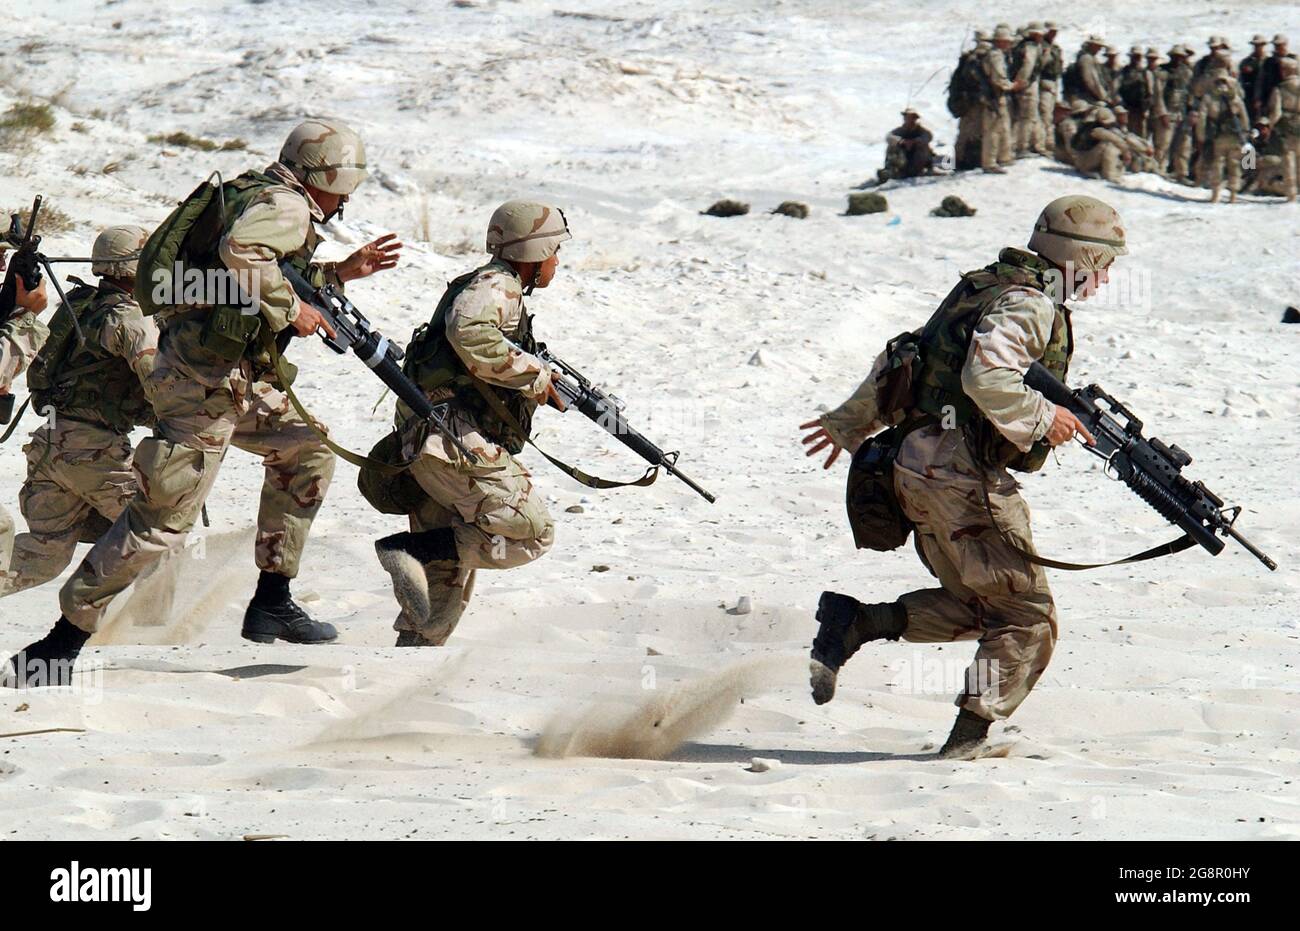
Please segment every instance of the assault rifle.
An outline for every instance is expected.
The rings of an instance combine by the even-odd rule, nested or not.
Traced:
[[[337,287],[329,284],[317,289],[286,261],[280,265],[282,272],[300,298],[319,311],[336,333],[332,338],[322,330],[320,334],[327,347],[341,355],[350,349],[416,415],[431,425],[459,450],[470,462],[478,464],[479,457],[464,446],[447,423],[448,404],[432,404],[421,388],[403,373],[400,363],[405,354],[403,349],[383,336]]]
[[[35,232],[43,197],[36,194],[25,230],[19,214],[12,214],[10,225],[3,238],[4,242],[15,249],[7,264],[3,284],[0,288],[0,325],[7,323],[17,311],[18,282],[21,278],[24,290],[33,291],[41,285],[43,271],[53,284],[61,302],[67,304],[67,297],[51,267],[52,263],[71,263],[90,262],[89,258],[63,257],[48,257],[39,251],[42,237]],[[0,397],[0,423],[8,423],[13,414],[13,395],[3,393]],[[74,314],[72,318],[78,344],[84,343],[84,337]]]
[[[1096,445],[1085,447],[1106,462],[1106,468],[1164,517],[1184,531],[1187,538],[1216,556],[1226,545],[1216,534],[1233,538],[1272,571],[1277,564],[1234,528],[1241,506],[1224,508],[1224,502],[1200,481],[1192,482],[1180,473],[1193,460],[1178,445],[1168,445],[1157,438],[1146,439],[1142,434],[1143,424],[1126,406],[1109,395],[1097,384],[1073,391],[1038,363],[1033,363],[1025,376],[1025,384],[1073,413],[1096,439]],[[1115,417],[1124,419],[1123,425]]]
[[[620,399],[597,388],[584,376],[549,350],[544,344],[539,344],[536,354],[551,370],[553,384],[568,406],[576,409],[605,430],[655,468],[660,468],[681,481],[711,504],[716,498],[680,471],[676,465],[679,455],[679,451],[665,452],[629,425],[622,413],[624,405]]]

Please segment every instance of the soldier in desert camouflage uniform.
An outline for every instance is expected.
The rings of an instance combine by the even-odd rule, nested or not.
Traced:
[[[1218,203],[1226,169],[1230,203],[1235,203],[1241,185],[1243,148],[1246,142],[1250,120],[1236,84],[1227,74],[1218,74],[1212,90],[1204,96],[1200,111],[1202,139],[1201,165],[1204,178],[1212,190],[1211,203]]]
[[[1300,174],[1300,78],[1296,59],[1290,58],[1282,61],[1279,67],[1281,79],[1273,88],[1270,94],[1268,108],[1272,131],[1280,140],[1287,198],[1289,202],[1295,202],[1297,194],[1297,179]]]
[[[468,604],[477,568],[510,569],[537,559],[551,548],[555,528],[528,470],[515,458],[528,440],[533,414],[539,403],[565,407],[546,366],[534,353],[537,347],[524,298],[538,288],[548,287],[557,269],[560,244],[571,238],[563,213],[554,206],[511,200],[492,213],[485,246],[493,258],[485,265],[451,282],[428,324],[416,332],[409,347],[406,370],[435,403],[449,402],[452,431],[480,461],[471,463],[444,435],[433,433],[401,403],[396,413],[404,461],[413,461],[410,472],[423,495],[409,516],[411,531],[380,539],[375,546],[381,564],[392,576],[401,612],[395,624],[398,646],[439,646],[446,642]]]
[[[812,647],[811,680],[814,699],[820,704],[833,698],[839,668],[866,642],[883,639],[925,643],[979,640],[979,647],[957,703],[961,709],[941,755],[973,756],[993,721],[1006,719],[1020,705],[1048,665],[1057,637],[1056,612],[1044,570],[1017,551],[1033,552],[1029,512],[1007,467],[1032,472],[1044,463],[1048,450],[1078,435],[1093,440],[1078,419],[1024,384],[1025,371],[1036,360],[1064,381],[1073,346],[1067,297],[1085,298],[1106,281],[1110,263],[1126,251],[1123,223],[1111,207],[1089,196],[1068,196],[1052,201],[1038,217],[1027,251],[1006,247],[992,266],[965,274],[918,335],[921,369],[913,375],[917,407],[906,414],[907,431],[893,468],[894,486],[901,507],[914,526],[919,553],[941,587],[913,591],[890,603],[861,603],[847,595],[825,591],[816,614],[821,626]],[[888,357],[882,352],[865,381],[847,402],[811,423],[810,455],[829,446],[828,468],[843,447],[853,451],[884,426],[876,384]]]
[[[92,247],[92,272],[102,277],[98,287],[78,284],[51,322],[52,336],[29,369],[29,385],[36,410],[47,418],[24,449],[28,464],[27,479],[20,492],[20,507],[29,529],[17,537],[7,577],[0,580],[0,595],[22,591],[55,578],[69,564],[78,542],[95,542],[125,508],[137,489],[132,470],[130,432],[134,427],[152,423],[153,415],[146,388],[155,360],[159,333],[153,319],[143,316],[132,295],[139,251],[149,236],[143,227],[123,226],[103,230]],[[78,345],[70,317],[76,314],[85,344]]]
[[[1062,118],[1056,127],[1054,153],[1056,160],[1066,164],[1073,165],[1073,157],[1071,149],[1071,145],[1080,128],[1089,118],[1092,109],[1084,100],[1076,100],[1071,104],[1069,114]]]
[[[1166,166],[1169,176],[1181,182],[1185,181],[1190,169],[1194,140],[1191,109],[1191,86],[1194,75],[1192,66],[1189,62],[1191,51],[1186,46],[1176,45],[1169,51],[1170,60],[1165,67],[1166,73],[1165,100],[1168,122],[1162,124],[1156,139],[1156,157],[1159,164]]]
[[[29,292],[20,276],[15,276],[15,307],[9,319],[0,326],[0,395],[8,395],[14,379],[23,372],[38,353],[48,335],[48,329],[37,317],[47,306],[46,283],[43,276],[38,287]],[[0,504],[0,571],[8,568],[14,543],[14,523],[8,511]],[[6,265],[4,248],[0,246],[0,276],[4,272]]]
[[[284,144],[278,161],[262,172],[250,172],[225,184],[225,224],[213,255],[192,257],[195,263],[243,274],[258,312],[244,315],[237,306],[173,303],[159,313],[160,344],[150,381],[157,421],[154,436],[141,442],[133,460],[141,487],[106,535],[97,542],[59,594],[63,615],[48,635],[12,658],[8,683],[40,685],[62,681],[114,598],[168,552],[182,547],[214,482],[225,451],[232,445],[262,457],[265,470],[254,549],[260,577],[244,618],[242,637],[256,641],[327,642],[338,636],[332,625],[312,620],[290,597],[289,580],[297,575],[304,543],[334,471],[334,458],[317,429],[300,419],[269,369],[260,331],[278,334],[289,328],[304,337],[329,328],[317,310],[299,299],[279,270],[278,262],[288,260],[310,276],[340,285],[396,264],[399,245],[389,235],[363,247],[338,264],[314,265],[310,260],[321,238],[313,226],[335,216],[367,175],[363,144],[354,131],[338,121],[310,119],[299,125]]]
[[[1126,145],[1121,154],[1121,161],[1128,172],[1143,172],[1158,173],[1154,158],[1154,148],[1148,140],[1131,129],[1129,121],[1132,116],[1127,109],[1117,105],[1113,110],[1115,118],[1114,132],[1125,140]]]
[[[983,70],[987,83],[987,96],[982,100],[981,143],[981,167],[987,173],[1005,173],[1004,166],[1014,161],[1013,132],[1011,122],[1010,95],[1023,89],[1023,83],[1011,80],[1007,73],[1007,52],[1011,47],[1014,37],[1009,27],[1001,25],[994,31],[993,46],[982,57]]]
[[[1119,130],[1118,122],[1111,108],[1100,108],[1091,121],[1083,124],[1075,135],[1071,143],[1072,164],[1083,174],[1095,177],[1099,176],[1113,183],[1122,181],[1125,171],[1125,162],[1130,156],[1134,142]]]
[[[1238,63],[1238,75],[1247,109],[1253,120],[1267,113],[1268,89],[1263,73],[1268,58],[1267,54],[1268,38],[1257,33],[1251,40],[1252,52]]]
[[[954,146],[954,161],[956,170],[966,170],[981,165],[982,151],[982,129],[984,110],[982,103],[976,100],[959,117],[957,137]],[[971,86],[970,92],[978,98],[986,93],[982,59],[992,47],[991,35],[981,29],[974,32],[975,44],[972,49],[963,52],[958,64],[959,79],[966,80],[968,75]]]
[[[1015,82],[1022,85],[1021,89],[1013,94],[1013,117],[1015,132],[1015,151],[1018,157],[1039,151],[1042,147],[1043,131],[1040,123],[1038,98],[1044,51],[1043,42],[1044,29],[1040,23],[1031,22],[1024,28],[1023,36],[1013,50],[1012,60],[1015,65],[1012,76]]]
[[[1109,83],[1104,72],[1104,66],[1098,59],[1098,54],[1105,46],[1104,40],[1099,36],[1091,35],[1085,41],[1075,61],[1077,96],[1093,106],[1109,104],[1111,97]]]
[[[1297,73],[1297,63],[1295,59],[1284,59],[1279,67],[1282,79],[1269,95],[1269,120],[1273,126],[1273,132],[1282,144],[1282,161],[1283,175],[1286,180],[1287,201],[1293,202],[1296,198],[1296,180],[1300,173],[1300,77]]]
[[[1059,81],[1063,73],[1063,56],[1061,48],[1055,41],[1057,33],[1056,23],[1048,22],[1044,26],[1044,33],[1041,57],[1042,62],[1039,77],[1039,118],[1042,135],[1041,143],[1036,149],[1039,155],[1052,156],[1055,146],[1055,128],[1056,118],[1055,111],[1059,90]]]

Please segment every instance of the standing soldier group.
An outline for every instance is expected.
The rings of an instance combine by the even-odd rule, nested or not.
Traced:
[[[1086,37],[1073,63],[1064,69],[1054,23],[1030,23],[1016,33],[1002,23],[991,33],[976,31],[974,48],[963,53],[949,86],[949,110],[960,119],[955,154],[956,168],[1001,173],[1013,159],[1036,154],[1053,156],[1087,174],[1118,183],[1126,172],[1148,171],[1211,189],[1211,201],[1218,201],[1225,182],[1232,201],[1243,187],[1296,199],[1300,130],[1298,64],[1283,34],[1269,39],[1254,35],[1251,54],[1235,64],[1226,38],[1211,36],[1207,53],[1193,63],[1194,53],[1183,44],[1172,46],[1165,61],[1156,48],[1130,47],[1127,64],[1120,64],[1118,51],[1097,34]]]

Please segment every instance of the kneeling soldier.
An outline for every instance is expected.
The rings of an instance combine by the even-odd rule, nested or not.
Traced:
[[[539,403],[565,407],[543,362],[534,353],[537,346],[524,300],[534,289],[548,287],[557,269],[560,244],[571,238],[563,213],[552,206],[513,200],[499,207],[491,217],[485,245],[493,260],[450,283],[429,323],[417,330],[408,349],[405,371],[437,403],[449,403],[451,431],[479,460],[471,463],[453,444],[399,404],[396,415],[403,460],[412,462],[409,473],[419,485],[409,512],[411,531],[380,539],[375,546],[381,563],[393,577],[395,594],[402,610],[396,622],[397,646],[438,646],[449,638],[469,600],[476,568],[509,569],[537,559],[553,545],[554,525],[525,467],[515,458],[529,438],[531,419]]]
[[[69,564],[78,542],[94,543],[118,517],[135,493],[130,434],[134,428],[154,422],[147,386],[157,353],[158,333],[154,319],[143,315],[133,296],[138,254],[149,233],[137,225],[106,228],[92,246],[92,273],[101,277],[97,287],[79,282],[50,322],[51,335],[28,371],[28,384],[37,412],[46,418],[24,450],[28,461],[27,478],[20,492],[20,507],[29,531],[18,536],[7,578],[0,580],[0,595],[22,591],[53,579]]]
[[[1007,468],[1034,472],[1044,463],[1048,450],[1079,434],[1092,439],[1074,415],[1023,384],[1024,373],[1037,361],[1064,381],[1073,345],[1067,295],[1085,299],[1102,282],[1113,260],[1126,252],[1123,224],[1115,210],[1090,196],[1056,198],[1040,214],[1026,250],[1005,247],[991,266],[965,274],[917,336],[920,362],[913,376],[915,407],[883,412],[876,379],[885,368],[887,353],[878,358],[869,376],[849,402],[804,426],[819,428],[804,441],[813,444],[809,454],[831,447],[827,468],[842,448],[857,449],[867,437],[903,416],[891,483],[899,506],[913,525],[919,554],[941,586],[911,592],[892,602],[866,604],[834,591],[822,594],[817,616],[821,626],[812,647],[812,692],[819,705],[832,699],[838,671],[864,642],[883,639],[931,643],[978,639],[979,647],[957,704],[961,709],[942,755],[967,756],[984,740],[991,722],[1011,716],[1046,669],[1057,637],[1055,608],[1044,571],[1020,552],[1033,552],[1029,513]]]

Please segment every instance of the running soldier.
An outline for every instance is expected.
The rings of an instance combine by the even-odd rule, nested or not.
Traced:
[[[395,624],[400,647],[442,646],[455,629],[469,601],[477,568],[510,569],[531,562],[550,550],[554,539],[554,525],[529,472],[516,457],[528,440],[536,406],[547,403],[563,411],[565,405],[544,363],[534,354],[538,347],[524,298],[551,283],[557,270],[560,245],[571,238],[563,213],[554,206],[511,200],[492,213],[485,244],[492,261],[450,283],[429,321],[412,336],[404,371],[437,403],[449,403],[451,431],[479,460],[472,463],[447,437],[432,431],[401,402],[395,414],[402,459],[418,486],[409,514],[410,530],[376,541],[378,560],[392,576],[400,613]]]
[[[1112,261],[1126,252],[1124,225],[1114,209],[1090,196],[1066,196],[1050,202],[1037,219],[1027,250],[1006,247],[988,267],[966,273],[919,332],[919,370],[912,376],[917,406],[904,412],[892,481],[898,504],[914,526],[919,554],[941,587],[913,591],[890,603],[861,603],[846,594],[823,592],[816,617],[820,625],[811,650],[811,687],[818,705],[833,699],[839,670],[864,643],[881,639],[926,643],[978,640],[979,646],[957,704],[961,709],[940,754],[946,758],[977,755],[992,723],[1012,715],[1048,666],[1057,637],[1057,614],[1044,570],[1020,553],[1033,551],[1029,512],[1008,469],[1035,471],[1044,464],[1049,450],[1079,435],[1091,443],[1093,438],[1073,415],[1023,384],[1025,372],[1036,361],[1064,380],[1074,344],[1066,298],[1087,299],[1107,278]],[[829,447],[828,468],[844,448],[854,451],[897,412],[882,409],[876,383],[889,358],[883,352],[849,401],[806,426],[818,428],[804,439],[811,455]]]
[[[35,587],[56,577],[69,565],[78,542],[95,543],[121,514],[136,491],[130,435],[134,428],[154,423],[148,388],[157,350],[158,332],[153,318],[143,316],[133,297],[138,255],[150,232],[139,226],[117,226],[101,231],[91,248],[92,273],[101,277],[96,286],[77,282],[50,322],[50,336],[28,371],[28,386],[36,411],[46,418],[24,449],[27,459],[27,478],[20,492],[20,508],[29,530],[17,536],[7,578],[0,578],[0,596]]]
[[[249,172],[223,185],[224,225],[210,255],[191,255],[194,266],[238,273],[256,300],[257,314],[215,303],[171,303],[158,314],[159,348],[150,382],[157,422],[153,436],[140,442],[133,461],[140,488],[109,531],[98,541],[60,592],[61,616],[51,632],[10,659],[7,685],[50,685],[68,681],[78,653],[97,628],[112,599],[169,552],[181,548],[212,486],[227,448],[232,445],[262,457],[265,467],[255,546],[259,577],[240,635],[256,642],[323,643],[338,637],[333,625],[313,620],[290,596],[289,582],[297,574],[308,532],[333,475],[334,459],[320,427],[298,417],[273,371],[269,345],[287,329],[303,337],[330,329],[319,312],[296,296],[278,267],[286,259],[310,277],[340,285],[395,265],[400,245],[389,235],[360,248],[340,263],[314,264],[311,259],[321,239],[314,226],[335,216],[367,175],[363,143],[354,131],[339,121],[310,119],[293,129],[275,162],[263,172]]]

